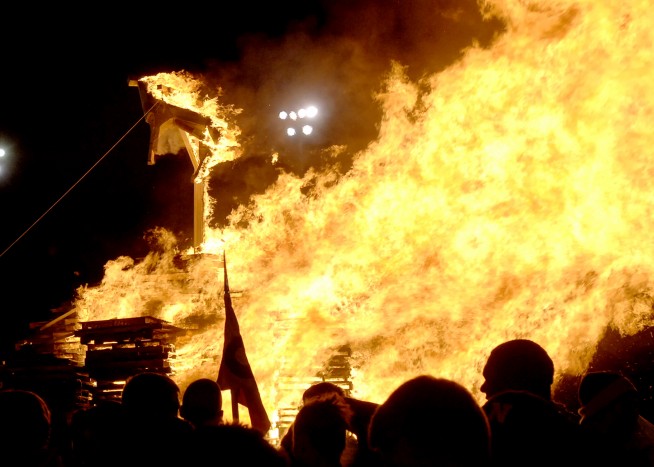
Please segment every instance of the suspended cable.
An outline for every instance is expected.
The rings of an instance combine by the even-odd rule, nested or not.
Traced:
[[[144,113],[121,138],[108,149],[77,181],[65,192],[40,216],[18,237],[0,254],[0,259],[6,253],[19,241],[38,223],[58,204],[93,170],[98,166],[100,162],[112,152],[117,145],[121,143],[148,114],[153,111],[155,107],[160,103],[156,101],[149,110]]]

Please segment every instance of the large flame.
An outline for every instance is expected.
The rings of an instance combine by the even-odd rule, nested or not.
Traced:
[[[304,177],[283,173],[272,187],[232,212],[224,229],[210,228],[212,202],[208,203],[205,254],[188,265],[189,273],[182,278],[174,266],[175,239],[161,230],[156,247],[142,263],[123,257],[108,262],[102,284],[80,289],[76,305],[81,316],[91,320],[152,315],[187,328],[193,322],[197,331],[178,345],[176,377],[182,388],[194,377],[216,377],[222,346],[222,264],[216,258],[226,251],[232,290],[244,292],[233,300],[249,358],[268,411],[297,404],[301,389],[286,382],[314,375],[337,348],[348,343],[352,350],[354,396],[381,403],[398,384],[422,372],[454,379],[478,395],[482,368],[491,348],[510,338],[525,337],[541,343],[553,357],[558,376],[583,372],[608,326],[630,336],[652,324],[653,245],[654,167],[652,163],[654,100],[651,83],[654,76],[654,24],[650,2],[581,1],[523,2],[498,0],[492,9],[508,26],[491,48],[470,47],[457,63],[416,83],[407,77],[401,62],[391,66],[378,99],[383,111],[378,139],[356,155],[352,169],[346,175],[309,171]],[[210,108],[224,139],[215,150],[216,161],[236,158],[239,133],[229,120],[230,107],[204,103],[196,92],[184,107],[206,114]],[[197,87],[193,77],[182,72],[155,76],[151,82],[166,82],[180,93]]]

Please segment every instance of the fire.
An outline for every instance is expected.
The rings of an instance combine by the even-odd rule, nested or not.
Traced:
[[[224,229],[210,227],[213,203],[206,203],[206,238],[200,258],[190,264],[188,276],[177,278],[174,265],[175,241],[165,230],[154,236],[153,250],[142,263],[123,257],[107,262],[103,283],[78,290],[77,306],[81,316],[91,320],[150,315],[197,330],[178,347],[176,376],[182,388],[195,377],[216,377],[222,348],[222,264],[216,260],[226,250],[232,290],[243,292],[233,303],[263,400],[270,413],[281,407],[297,406],[301,390],[284,386],[290,377],[310,377],[344,343],[352,348],[354,396],[381,403],[398,384],[422,372],[454,379],[479,394],[482,367],[491,348],[508,339],[526,336],[549,350],[559,375],[580,373],[587,366],[606,327],[611,326],[628,336],[652,325],[653,245],[651,238],[654,198],[651,124],[654,113],[652,82],[654,20],[649,2],[514,2],[497,0],[491,10],[506,22],[506,29],[489,48],[470,47],[458,62],[417,82],[408,79],[400,62],[391,66],[377,99],[383,111],[378,138],[357,154],[348,174],[310,171],[302,177],[284,172],[268,190],[232,212]],[[182,72],[142,78],[150,83],[165,83],[173,93],[156,97],[210,117],[222,138],[212,149],[216,162],[240,157],[239,130],[229,117],[238,111],[200,94],[197,79]]]

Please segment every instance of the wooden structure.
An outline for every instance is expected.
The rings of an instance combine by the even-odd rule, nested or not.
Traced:
[[[20,388],[37,392],[54,408],[66,412],[92,405],[98,400],[120,399],[125,382],[130,376],[143,371],[149,371],[167,374],[173,373],[176,337],[187,330],[173,326],[167,322],[150,316],[96,321],[79,322],[72,310],[49,322],[37,322],[30,325],[34,332],[30,337],[17,343],[14,352],[0,368],[0,388]]]
[[[148,316],[140,317],[92,321],[81,323],[81,328],[75,333],[86,348],[85,369],[96,382],[95,398],[100,399],[119,399],[125,382],[131,376],[139,372],[148,371],[169,374],[173,372],[171,360],[175,358],[175,344],[177,336],[186,331],[174,326],[163,320]]]
[[[343,389],[346,396],[351,396],[353,388],[353,384],[351,380],[352,372],[351,359],[352,353],[351,349],[348,345],[344,345],[334,350],[334,351],[322,368],[317,368],[314,377],[310,378],[303,378],[293,373],[281,376],[280,390],[285,391],[298,392],[298,390],[303,392],[311,385],[322,382],[330,382]],[[280,407],[278,410],[279,419],[276,423],[276,427],[279,433],[277,440],[269,440],[275,444],[280,441],[287,431],[297,415],[299,408],[302,404],[299,400],[297,406],[287,407]]]
[[[92,400],[95,383],[84,367],[84,349],[75,333],[80,326],[74,311],[69,311],[48,322],[34,322],[30,324],[31,336],[16,343],[14,350],[1,367],[0,387],[31,390],[43,397],[54,412],[64,413],[89,406]]]
[[[203,143],[206,132],[215,143],[219,137],[219,132],[210,125],[210,119],[189,110],[174,106],[157,99],[147,92],[147,86],[144,82],[132,79],[128,85],[138,88],[142,106],[146,120],[150,127],[150,138],[148,164],[154,165],[158,157],[168,154],[178,154],[183,151],[187,153],[193,166],[194,172],[192,180],[194,191],[193,222],[193,246],[197,251],[204,239],[204,198],[206,183],[197,181],[196,176],[210,152],[209,148]],[[160,89],[165,92],[163,84]]]

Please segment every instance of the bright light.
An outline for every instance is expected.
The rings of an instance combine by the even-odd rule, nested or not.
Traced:
[[[306,110],[306,115],[308,118],[312,118],[316,116],[318,112],[318,109],[314,106],[309,106]]]
[[[3,158],[6,154],[6,153],[5,149],[1,148],[0,149],[0,158]],[[5,168],[2,166],[0,166],[0,176],[4,176]]]
[[[314,118],[318,112],[318,108],[312,105],[305,108],[301,108],[296,110],[286,111],[279,111],[279,118],[282,120],[290,119],[294,121],[310,118]],[[310,125],[304,125],[301,130],[303,134],[307,136],[313,133],[313,127]],[[299,131],[292,127],[288,127],[286,130],[287,136],[295,136],[297,133]]]
[[[290,118],[294,120],[305,118],[313,118],[317,115],[318,111],[317,107],[313,106],[310,106],[306,108],[301,108],[296,111],[292,111],[288,112],[283,110],[279,112],[279,118],[283,120]]]

